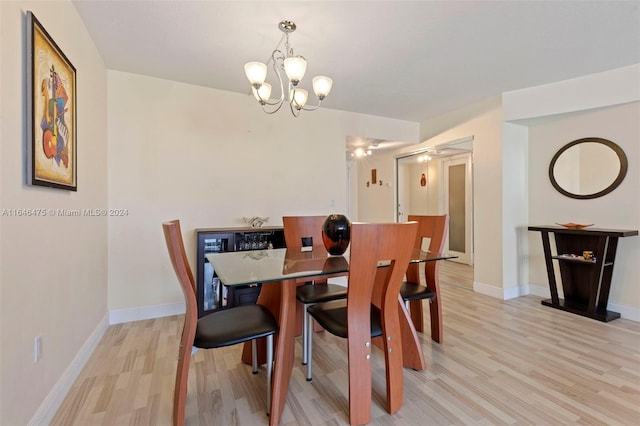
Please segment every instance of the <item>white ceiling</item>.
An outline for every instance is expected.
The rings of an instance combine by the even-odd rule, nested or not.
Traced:
[[[308,60],[307,85],[313,75],[324,74],[334,78],[333,90],[322,106],[337,109],[418,122],[507,91],[576,77],[640,62],[640,17],[638,1],[331,1],[129,1],[75,0],[75,5],[109,69],[131,72],[241,93],[249,95],[249,84],[244,75],[243,64],[252,60],[266,62],[282,36],[276,24],[285,19],[294,21],[299,29],[290,36],[291,46]]]

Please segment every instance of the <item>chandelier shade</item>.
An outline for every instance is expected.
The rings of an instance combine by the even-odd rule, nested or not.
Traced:
[[[285,94],[288,94],[287,104],[289,103],[292,114],[297,118],[302,110],[311,111],[318,109],[325,98],[331,91],[333,82],[331,78],[324,76],[317,76],[312,79],[312,88],[319,102],[314,106],[307,106],[308,96],[308,91],[298,86],[304,77],[307,69],[307,61],[303,56],[295,55],[289,43],[289,33],[295,31],[296,27],[295,23],[286,20],[279,23],[279,28],[284,34],[284,51],[279,50],[282,40],[271,54],[271,58],[268,62],[272,62],[272,66],[280,86],[280,98],[275,100],[270,99],[272,92],[272,85],[266,82],[267,76],[267,64],[253,61],[245,64],[244,69],[246,76],[252,87],[252,94],[266,113],[272,114],[278,111],[285,102]]]
[[[317,76],[313,78],[313,88],[314,92],[319,99],[322,100],[330,93],[332,87],[333,81],[329,77],[323,76]]]
[[[254,87],[252,87],[252,91],[253,93],[255,98],[260,102],[268,101],[270,97],[272,89],[272,86],[268,83],[264,83],[257,89]]]
[[[284,69],[287,76],[293,85],[295,86],[301,81],[304,76],[307,67],[307,63],[305,59],[299,56],[297,57],[289,57],[284,60]]]
[[[264,82],[266,78],[267,72],[267,67],[265,64],[258,62],[248,62],[244,67],[246,75],[250,82],[252,86],[256,87],[260,87]]]

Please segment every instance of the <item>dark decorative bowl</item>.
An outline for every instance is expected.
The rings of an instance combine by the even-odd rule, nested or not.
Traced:
[[[350,221],[346,216],[338,214],[332,214],[327,217],[324,222],[322,228],[323,243],[328,252],[332,255],[342,255],[347,249],[350,242]]]

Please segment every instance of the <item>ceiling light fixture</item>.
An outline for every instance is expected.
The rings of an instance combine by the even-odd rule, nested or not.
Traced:
[[[348,155],[348,159],[360,158],[372,155],[372,151],[369,149],[365,149],[361,147],[355,149],[355,151],[349,152]]]
[[[319,108],[323,100],[329,93],[332,87],[332,79],[325,76],[317,76],[313,78],[313,89],[318,99],[318,104],[307,108],[308,91],[298,87],[306,71],[307,63],[304,57],[295,54],[289,44],[289,33],[296,31],[296,25],[293,21],[284,21],[279,22],[279,28],[284,34],[284,52],[278,49],[282,43],[282,38],[272,53],[270,61],[280,84],[280,96],[278,100],[270,101],[272,85],[265,82],[267,74],[267,65],[260,62],[247,62],[244,67],[247,78],[251,84],[253,95],[266,113],[272,114],[278,111],[285,101],[285,93],[292,113],[295,117],[299,116],[301,110],[311,111]],[[283,81],[282,72],[286,73],[287,87],[286,93]],[[274,107],[271,111],[267,106]]]

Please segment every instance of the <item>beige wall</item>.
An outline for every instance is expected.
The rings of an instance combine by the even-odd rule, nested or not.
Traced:
[[[604,72],[503,94],[505,121],[526,130],[529,147],[526,166],[529,170],[526,190],[529,205],[528,222],[540,225],[569,221],[593,223],[604,228],[639,230],[640,226],[640,209],[638,187],[640,182],[638,170],[640,132],[639,111],[640,93],[640,63]],[[625,150],[629,161],[629,171],[622,185],[615,191],[603,197],[591,200],[577,200],[563,196],[552,188],[547,175],[548,166],[554,152],[572,140],[590,136],[601,137],[613,140]],[[640,239],[636,237],[619,239],[618,256],[613,272],[613,280],[608,309],[622,313],[622,317],[640,321],[640,290],[637,285],[637,278],[640,272]],[[531,292],[545,296],[549,295],[544,274],[544,263],[541,257],[540,236],[529,232],[528,241],[517,249],[527,250],[522,257],[530,268]]]
[[[640,171],[640,101],[601,109],[590,110],[566,116],[558,116],[529,127],[529,178],[529,188],[530,220],[532,224],[540,225],[571,222],[593,224],[597,227],[608,229],[640,229]],[[571,141],[590,136],[608,139],[619,145],[625,152],[629,162],[627,176],[617,189],[606,196],[590,200],[579,200],[566,197],[558,192],[551,186],[548,176],[548,166],[555,152]],[[609,302],[615,304],[640,309],[640,288],[637,284],[640,273],[640,237],[619,238],[617,259],[613,271],[612,285]],[[547,277],[540,235],[536,233],[529,240],[531,284],[547,289]]]
[[[194,228],[243,226],[242,217],[258,216],[270,218],[268,225],[281,225],[282,215],[349,213],[346,156],[346,136],[353,135],[390,140],[418,141],[418,124],[409,122],[325,109],[307,113],[296,119],[285,110],[271,116],[263,113],[253,98],[249,96],[109,70],[109,207],[127,209],[129,213],[126,218],[109,218],[109,311],[119,311],[147,306],[180,303],[182,297],[167,255],[160,226],[163,221],[178,218],[182,221],[186,247],[193,262],[195,249]],[[386,182],[392,180],[392,165],[389,172],[379,166],[377,175]],[[393,202],[391,197],[385,207],[393,212]],[[393,193],[386,185],[374,189]]]
[[[107,207],[107,177],[106,72],[105,67],[71,2],[17,2],[1,1],[0,6],[1,93],[0,108],[1,125],[0,164],[0,209],[74,209]],[[91,217],[16,217],[4,215],[0,217],[0,288],[1,366],[0,425],[23,425],[29,422],[99,324],[106,321],[107,305],[107,219]],[[25,14],[28,9],[33,12],[77,69],[78,192],[26,186],[25,85]],[[34,339],[37,335],[43,338],[42,359],[35,365],[33,358]]]
[[[502,293],[503,282],[502,271],[502,156],[502,107],[499,99],[490,99],[421,124],[421,135],[430,137],[417,145],[397,151],[396,155],[467,138],[473,137],[473,153],[474,215],[473,219],[475,224],[474,243],[475,248],[474,252],[475,280],[477,284],[496,289]],[[433,129],[438,129],[441,133],[433,136]]]
[[[425,215],[437,215],[442,213],[440,202],[443,196],[440,191],[442,176],[441,171],[442,159],[435,158],[427,162],[410,164],[408,178],[410,198],[410,204],[408,214]],[[422,173],[426,175],[427,185],[423,187],[420,183]]]
[[[395,173],[393,157],[389,154],[375,156],[358,158],[350,161],[357,164],[357,184],[358,212],[357,221],[366,222],[395,222],[394,211]],[[377,180],[382,181],[382,185],[371,182],[371,169],[376,169]],[[371,183],[367,188],[366,182]]]

